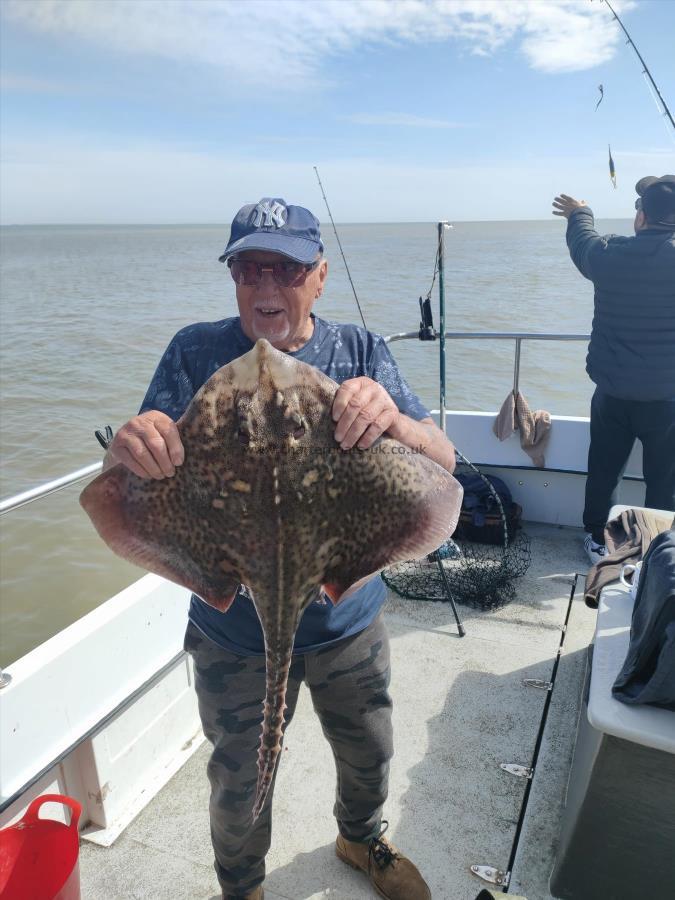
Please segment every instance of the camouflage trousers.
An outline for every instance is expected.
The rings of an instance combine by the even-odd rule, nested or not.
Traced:
[[[387,796],[389,764],[393,751],[391,716],[392,703],[388,691],[390,676],[390,652],[387,632],[381,614],[364,631],[323,649],[293,657],[289,675],[285,717],[288,729],[293,716],[301,683],[306,682],[324,734],[332,748],[338,777],[334,813],[340,833],[349,841],[366,841],[379,833],[382,808]],[[265,876],[265,858],[271,843],[271,805],[274,783],[257,822],[252,821],[252,808],[257,776],[257,760],[265,682],[265,663],[262,657],[241,656],[220,648],[189,622],[184,646],[194,659],[195,683],[204,733],[214,747],[207,770],[211,786],[210,819],[216,870],[223,892],[244,895],[263,881]]]

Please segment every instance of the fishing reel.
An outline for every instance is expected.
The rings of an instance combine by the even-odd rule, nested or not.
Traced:
[[[419,302],[421,318],[419,332],[419,340],[424,341],[434,341],[436,338],[436,333],[433,324],[430,295],[423,299],[420,295]]]

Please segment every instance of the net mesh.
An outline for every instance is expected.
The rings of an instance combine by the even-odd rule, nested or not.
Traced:
[[[516,579],[524,575],[531,562],[530,540],[520,527],[520,508],[515,503],[506,511],[497,492],[483,473],[458,452],[459,461],[455,474],[471,472],[480,476],[495,500],[495,513],[485,517],[485,522],[479,526],[473,524],[471,514],[463,510],[454,536],[426,558],[398,564],[385,570],[382,574],[383,581],[396,593],[406,599],[449,601],[451,595],[456,602],[488,611],[501,607],[515,599]]]

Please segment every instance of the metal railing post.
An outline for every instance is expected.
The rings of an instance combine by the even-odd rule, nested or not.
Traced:
[[[439,423],[441,429],[445,434],[446,416],[446,369],[445,346],[445,300],[444,277],[444,233],[447,222],[443,221],[438,223],[439,259],[438,263],[439,277],[439,323],[440,327],[439,340],[440,392],[439,405],[440,410]]]
[[[519,388],[520,357],[521,357],[521,346],[522,338],[515,338],[514,378],[513,385],[513,392],[515,396],[518,392]]]

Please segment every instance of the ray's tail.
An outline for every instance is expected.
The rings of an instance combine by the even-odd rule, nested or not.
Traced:
[[[285,702],[288,678],[292,655],[292,639],[287,651],[277,652],[266,649],[266,691],[263,709],[262,731],[258,757],[258,777],[253,812],[254,821],[258,817],[263,807],[273,780],[276,763],[280,752],[283,733],[284,713],[287,707]]]

